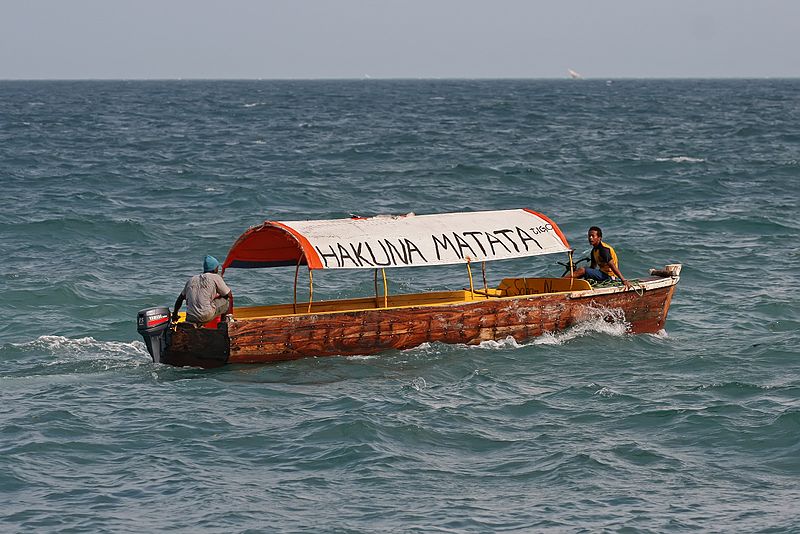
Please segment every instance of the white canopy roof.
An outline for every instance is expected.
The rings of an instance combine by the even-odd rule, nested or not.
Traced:
[[[556,224],[545,216],[527,209],[423,215],[385,216],[331,220],[303,221],[269,221],[244,233],[234,245],[225,260],[224,267],[262,267],[300,263],[315,269],[352,269],[402,267],[451,264],[497,260],[565,252],[570,249],[568,242]],[[295,239],[294,248],[285,238],[278,233],[289,234]]]

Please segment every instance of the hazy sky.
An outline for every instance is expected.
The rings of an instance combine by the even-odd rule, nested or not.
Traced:
[[[569,67],[588,77],[800,77],[800,0],[506,0],[262,0],[0,0],[0,79],[87,78],[359,78],[364,77],[441,78],[564,78]]]

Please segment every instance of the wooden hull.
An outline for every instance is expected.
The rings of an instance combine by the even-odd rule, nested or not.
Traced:
[[[367,309],[327,313],[312,313],[250,319],[221,324],[216,331],[179,323],[173,332],[164,363],[210,367],[231,363],[268,363],[308,357],[373,354],[391,349],[406,349],[432,342],[474,344],[490,340],[501,340],[510,336],[521,342],[549,332],[558,332],[586,319],[602,316],[614,321],[612,310],[621,310],[631,333],[655,333],[664,328],[672,296],[678,280],[677,278],[654,278],[643,281],[643,290],[616,288],[480,299],[448,304]]]

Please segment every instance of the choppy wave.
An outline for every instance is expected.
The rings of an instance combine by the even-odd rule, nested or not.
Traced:
[[[62,219],[54,218],[14,223],[0,223],[0,233],[5,233],[34,242],[41,242],[50,243],[54,236],[57,244],[60,240],[73,240],[82,242],[104,240],[116,243],[138,243],[152,238],[140,222],[131,219],[121,220],[112,220],[99,217],[67,217]]]
[[[0,248],[4,253],[0,285],[6,306],[0,329],[0,483],[7,530],[154,531],[317,531],[524,531],[681,530],[792,531],[798,523],[798,370],[796,270],[797,248],[799,81],[564,81],[506,80],[359,81],[117,82],[0,82],[0,176],[5,200],[0,215]],[[366,357],[308,359],[265,366],[233,366],[216,370],[178,369],[153,364],[135,330],[136,311],[154,304],[170,305],[208,252],[222,258],[241,231],[262,221],[514,208],[526,206],[553,217],[575,248],[585,248],[585,228],[598,224],[618,253],[624,275],[640,279],[650,267],[679,262],[685,265],[663,332],[630,336],[623,318],[606,309],[566,330],[519,343],[510,338],[474,346],[433,344]],[[227,273],[238,303],[256,304],[292,301],[293,269]],[[460,288],[467,284],[464,270],[397,269],[389,273],[389,293]],[[315,299],[372,294],[372,274],[323,272],[314,278]],[[562,270],[550,257],[487,264],[489,285],[509,276],[559,276]]]

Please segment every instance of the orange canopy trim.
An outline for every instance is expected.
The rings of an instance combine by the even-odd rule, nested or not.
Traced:
[[[295,265],[308,265],[312,268],[321,268],[321,264],[313,248],[304,237],[293,230],[280,223],[266,220],[263,224],[250,228],[242,234],[232,246],[222,266],[223,273],[226,268],[259,268]]]
[[[311,269],[360,269],[452,264],[516,258],[570,251],[570,247],[563,233],[550,218],[528,209],[422,215],[384,216],[330,220],[304,221],[267,221],[244,232],[231,247],[222,268],[254,268],[296,265],[307,265]]]

